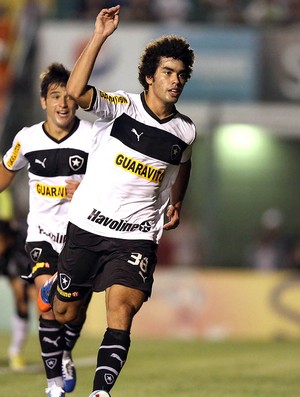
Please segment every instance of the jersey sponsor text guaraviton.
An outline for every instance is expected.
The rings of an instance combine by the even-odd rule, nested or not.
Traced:
[[[166,170],[156,168],[148,165],[126,156],[122,154],[118,154],[116,157],[115,162],[117,166],[121,167],[125,170],[134,174],[140,177],[156,183],[161,184]]]

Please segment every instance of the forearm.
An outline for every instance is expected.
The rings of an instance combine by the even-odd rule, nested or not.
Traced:
[[[168,221],[164,224],[163,229],[166,230],[170,230],[175,228],[179,225],[180,221],[180,215],[181,209],[187,188],[189,182],[191,167],[191,161],[189,161],[180,165],[180,169],[175,182],[172,188],[170,198],[170,204],[167,210],[166,214]]]
[[[13,180],[15,176],[15,173],[8,170],[4,167],[2,163],[0,163],[0,193],[4,191],[10,185]]]
[[[174,184],[172,188],[170,200],[170,204],[174,206],[176,209],[180,211],[186,192],[188,185],[190,177],[191,167],[191,160],[187,161],[189,162],[183,163],[180,166],[180,167],[178,175]]]
[[[119,14],[120,6],[116,6],[110,8],[101,10],[96,19],[94,33],[83,51],[77,61],[67,84],[67,89],[68,95],[72,98],[83,108],[87,108],[90,104],[92,93],[92,89],[86,89],[97,58],[103,44],[110,35],[117,29],[119,21]]]
[[[77,101],[84,95],[96,60],[102,46],[106,39],[106,38],[99,34],[94,33],[92,37],[78,59],[72,71],[69,79],[67,85],[67,89],[68,95]]]

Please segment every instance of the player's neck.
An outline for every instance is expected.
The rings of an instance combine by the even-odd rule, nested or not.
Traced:
[[[144,96],[147,105],[152,112],[161,120],[162,120],[171,116],[174,114],[174,104],[170,103],[165,103],[155,100],[151,99],[151,95],[150,97],[145,91]]]
[[[46,120],[44,124],[44,128],[48,135],[49,135],[53,138],[58,141],[64,139],[70,132],[73,127],[74,123],[69,127],[71,128],[60,127],[53,123],[49,120]]]

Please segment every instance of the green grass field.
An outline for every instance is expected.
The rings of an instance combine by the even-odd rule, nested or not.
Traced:
[[[239,397],[300,397],[300,341],[248,342],[215,342],[193,341],[146,341],[133,339],[130,353],[126,364],[112,392],[112,397]],[[9,340],[8,335],[1,334],[0,357],[0,397],[43,397],[46,384],[41,366],[37,337],[32,336],[27,344],[25,354],[29,367],[27,373],[14,373],[7,368],[6,352]],[[78,380],[77,387],[70,397],[88,397],[91,390],[95,364],[95,357],[100,340],[93,339],[82,336],[78,343],[74,352],[74,358],[77,368]]]

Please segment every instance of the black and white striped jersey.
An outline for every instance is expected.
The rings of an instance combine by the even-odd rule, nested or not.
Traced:
[[[174,109],[173,115],[166,119],[161,120],[148,108],[143,95],[131,94],[120,91],[113,93],[107,93],[95,90],[93,101],[90,108],[99,118],[94,123],[94,131],[95,137],[93,147],[90,154],[86,176],[74,196],[70,206],[69,217],[70,221],[80,227],[92,233],[108,237],[151,240],[158,243],[161,237],[164,218],[164,211],[169,199],[170,190],[177,176],[180,163],[188,161],[191,156],[191,147],[196,137],[195,127],[191,120]]]
[[[73,129],[64,139],[58,141],[48,135],[43,126],[44,122],[23,129],[16,134],[12,146],[3,157],[3,164],[9,171],[17,171],[27,166],[29,181],[29,205],[27,241],[48,241],[56,251],[60,251],[65,240],[65,236],[69,203],[66,197],[66,179],[81,181],[86,170],[88,156],[92,142],[92,124],[87,121],[77,119]]]

